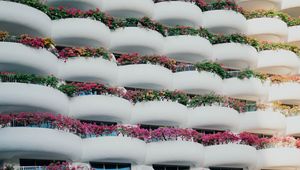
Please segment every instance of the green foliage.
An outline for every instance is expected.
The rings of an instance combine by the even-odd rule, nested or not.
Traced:
[[[13,74],[9,73],[7,74],[0,74],[0,78],[2,82],[14,82],[23,83],[38,84],[48,86],[52,86],[50,87],[56,88],[58,84],[58,80],[56,77],[52,76],[45,76],[45,77],[32,74],[27,74],[15,73]]]
[[[200,71],[205,71],[217,74],[218,75],[223,79],[228,77],[228,74],[219,64],[210,62],[205,62],[201,63],[198,63],[194,65],[200,73]]]
[[[263,81],[264,81],[268,78],[263,74],[262,74],[255,72],[251,70],[243,70],[245,71],[241,71],[238,76],[237,78],[242,79],[258,78],[259,79]]]
[[[74,85],[64,84],[65,85],[61,85],[58,87],[58,91],[59,90],[64,93],[70,97],[73,97],[76,92],[78,92],[78,88],[75,86]]]
[[[192,98],[191,99],[189,103],[188,102],[188,107],[192,107],[193,108],[201,106],[209,106],[215,103],[219,104],[223,103],[225,99],[224,98],[224,97],[217,95],[213,93],[205,95],[197,95]]]
[[[271,10],[255,10],[257,11],[252,11],[250,12],[244,11],[243,14],[247,19],[260,18],[264,17],[273,18],[278,18],[285,22],[288,26],[293,26],[300,25],[300,18],[294,18],[287,14],[283,12]]]

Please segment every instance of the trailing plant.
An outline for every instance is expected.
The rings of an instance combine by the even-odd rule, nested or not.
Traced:
[[[283,104],[280,102],[273,102],[272,105],[273,110],[276,111],[277,111],[288,117],[291,116],[298,116],[300,113],[300,106],[296,105],[287,105]]]
[[[105,85],[96,83],[91,83],[75,82],[71,82],[69,83],[60,85],[58,88],[60,90],[64,93],[71,97],[81,95],[108,95],[119,96],[119,97],[123,95],[122,89],[116,88],[106,87]]]
[[[203,106],[210,106],[214,104],[216,104],[220,105],[224,103],[224,98],[225,97],[221,96],[211,93],[212,94],[202,95],[197,95],[191,98],[190,102],[188,103],[188,107],[192,107],[193,108]]]
[[[227,107],[232,108],[241,113],[241,112],[245,112],[246,105],[246,101],[245,100],[241,100],[232,98],[227,98],[229,97],[225,98],[223,105],[225,107]]]
[[[189,97],[186,94],[179,91],[162,91],[144,90],[127,90],[127,91],[123,97],[128,100],[134,103],[142,102],[155,101],[170,101],[177,102],[184,105],[187,105],[189,101]]]
[[[86,58],[93,57],[98,58],[100,57],[107,60],[111,60],[113,57],[114,56],[105,49],[103,48],[86,48],[70,47],[72,48],[68,47],[67,48],[63,48],[63,49],[58,51],[58,58],[66,60],[70,58],[78,57],[82,57]]]
[[[27,35],[23,34],[25,35],[15,36],[11,36],[8,32],[2,31],[0,29],[0,41],[7,42],[14,42],[23,44],[27,46],[29,46],[35,48],[52,48],[54,44],[52,39],[48,38],[30,37],[32,36]]]
[[[258,73],[248,69],[240,72],[239,73],[237,77],[239,79],[244,79],[257,78],[261,80],[261,81],[265,81],[267,78],[268,77],[264,74]]]
[[[238,6],[235,2],[228,0],[217,0],[210,2],[209,3],[204,0],[182,0],[182,1],[195,3],[202,11],[217,10],[222,9],[227,10],[231,10],[239,12],[242,12],[242,8],[238,7]],[[176,1],[174,0],[154,0],[155,3],[167,1]]]
[[[242,11],[243,15],[247,18],[246,19],[260,18],[264,17],[273,18],[278,18],[280,19],[284,22],[289,26],[293,26],[300,25],[300,18],[294,18],[292,17],[286,13],[280,11],[268,10],[258,10],[254,11]]]
[[[204,71],[205,71],[217,74],[218,75],[223,79],[228,77],[228,73],[222,68],[220,64],[209,62],[201,62],[203,63],[198,63],[194,65],[196,67],[199,72]]]
[[[62,7],[55,8],[49,7],[41,3],[37,0],[14,0],[14,2],[22,3],[38,9],[47,14],[50,18],[54,19],[73,18],[88,18],[100,21],[107,25],[111,29],[115,29],[130,26],[138,27],[142,27],[148,29],[155,30],[165,36],[188,35],[200,36],[209,40],[212,44],[229,43],[238,43],[251,45],[259,51],[263,50],[272,49],[284,49],[292,51],[299,55],[300,55],[300,48],[293,45],[286,44],[280,43],[262,43],[252,38],[248,38],[247,36],[238,34],[226,35],[221,35],[209,33],[207,29],[201,28],[197,29],[189,27],[169,27],[152,20],[146,17],[140,19],[134,18],[119,19],[108,15],[98,9],[85,11],[80,11],[82,10],[72,8],[70,9],[66,9]],[[230,1],[225,0],[217,1],[213,2],[210,7],[205,3],[201,0],[195,0],[195,3],[199,6],[203,6],[203,10],[210,9],[218,9],[224,7],[233,10],[240,10],[235,4]],[[34,46],[39,45],[37,42],[33,43],[24,42]],[[298,25],[298,18],[296,23],[296,19],[294,24]],[[269,15],[273,15],[271,11]]]
[[[47,86],[51,86],[51,87],[55,88],[57,87],[59,82],[57,78],[53,76],[40,76],[32,74],[13,73],[5,72],[0,72],[0,78],[1,82],[16,82],[20,83],[37,84]]]
[[[90,138],[110,136],[128,137],[140,139],[148,143],[150,142],[171,141],[188,141],[201,143],[205,146],[229,144],[236,144],[253,146],[257,149],[275,148],[279,147],[292,148],[300,148],[300,140],[290,137],[283,137],[261,138],[254,134],[246,133],[245,132],[237,134],[227,131],[213,134],[206,134],[200,133],[192,129],[173,128],[163,127],[153,130],[149,130],[138,127],[140,126],[118,125],[113,125],[111,126],[94,124],[81,122],[66,116],[47,113],[18,113],[16,114],[0,114],[0,128],[13,127],[25,127],[46,128],[59,130],[75,134],[83,138]],[[58,164],[53,164],[52,167],[61,166]]]
[[[155,64],[160,65],[174,71],[176,70],[176,60],[169,58],[165,56],[139,56],[139,54],[135,53],[131,54],[122,54],[117,60],[118,64],[121,65],[139,64],[146,64],[150,63],[151,64]]]
[[[273,75],[268,77],[271,81],[272,83],[277,84],[289,82],[293,82],[300,83],[300,77],[298,76],[293,76],[277,75]]]

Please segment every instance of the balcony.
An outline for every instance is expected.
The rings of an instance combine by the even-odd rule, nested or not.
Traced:
[[[178,165],[182,165],[193,166],[202,165],[204,157],[204,148],[201,144],[193,142],[181,141],[164,141],[160,142],[157,142],[149,143],[147,147],[146,165],[147,164],[165,164]]]
[[[36,36],[47,37],[51,35],[51,19],[44,13],[34,8],[18,3],[11,2],[5,1],[0,1],[0,30],[6,30],[10,32],[10,34],[15,35],[28,34],[34,36]]]
[[[99,58],[91,58],[78,57],[74,58],[71,58],[66,61],[67,62],[61,61],[60,66],[59,77],[64,80],[74,81],[87,82],[97,82],[102,84],[115,85],[117,81],[118,71],[117,65],[115,62],[109,61],[105,59]]]
[[[267,90],[265,86],[262,82],[262,81],[256,78],[245,79],[231,78],[229,79],[225,79],[223,84],[223,95],[231,97],[241,99],[254,101],[263,100],[267,98],[268,94]]]
[[[5,137],[0,137],[0,159],[11,159],[15,158],[32,159],[64,160],[71,161],[79,161],[81,154],[82,150],[81,145],[81,139],[77,136],[70,133],[65,132],[52,129],[21,127],[15,127],[11,128],[4,128],[0,129],[0,135]]]
[[[172,87],[173,79],[171,70],[168,70],[168,69],[158,65],[144,64],[137,64],[133,65],[118,66],[119,71],[119,75],[118,78],[119,82],[119,86],[130,87],[134,88],[151,89],[157,90],[168,89],[172,89]]]
[[[285,116],[278,112],[268,111],[254,111],[256,112],[251,112],[241,113],[239,121],[240,125],[239,130],[240,132],[247,131],[247,132],[260,134],[271,135],[281,134],[286,131],[285,130],[286,126],[286,121]]]
[[[237,4],[244,9],[250,11],[262,9],[265,10],[280,10],[282,0],[236,0]]]
[[[174,73],[174,89],[186,91],[187,93],[194,94],[200,94],[217,93],[221,93],[223,85],[223,80],[217,75],[213,73],[202,71],[201,72],[195,71],[183,71],[185,72],[180,72]]]
[[[103,11],[110,14],[111,15],[117,17],[128,18],[132,17],[136,18],[149,17],[151,18],[153,14],[154,4],[155,3],[151,0],[102,0],[102,11]]]
[[[176,102],[166,101],[153,101],[149,102],[144,102],[135,104],[133,109],[131,121],[132,124],[145,124],[149,125],[166,126],[174,126],[178,127],[184,123],[186,119],[186,116],[187,108],[183,105]]]
[[[266,50],[258,53],[258,59],[257,70],[260,72],[272,74],[287,75],[293,74],[297,74],[299,69],[299,60],[298,56],[294,53],[290,51],[286,50]]]
[[[273,102],[278,101],[282,102],[283,104],[298,105],[300,104],[300,84],[298,83],[284,83],[280,84],[275,84],[269,87],[269,102]]]
[[[293,27],[289,27],[288,30],[288,43],[289,43],[296,46],[300,48],[300,35],[298,34],[300,30],[300,26],[291,26]]]
[[[247,27],[246,18],[241,14],[234,11],[228,10],[211,10],[213,11],[209,11],[203,12],[203,27],[208,29],[210,32],[215,33],[227,34],[244,33],[247,31]]]
[[[253,18],[255,19],[251,19],[247,20],[248,29],[247,34],[249,36],[257,39],[261,41],[276,42],[283,42],[287,41],[288,32],[288,28],[286,23],[279,19],[275,18]]]
[[[112,137],[102,137],[83,139],[83,149],[82,162],[103,162],[107,161],[111,162],[134,163],[143,163],[145,159],[146,153],[146,143],[143,141],[138,139],[127,137],[120,137],[114,136]]]
[[[101,8],[102,4],[102,2],[98,0],[88,0],[90,1],[82,0],[47,0],[45,3],[49,6],[58,7],[62,6],[66,8],[74,8],[82,10],[88,10],[92,9]]]
[[[106,48],[109,46],[111,37],[109,28],[101,22],[94,20],[82,18],[70,18],[66,19],[54,20],[52,26],[52,37],[56,44],[60,46],[74,46],[78,47],[82,46],[93,47],[102,47]]]
[[[227,68],[240,69],[255,68],[257,64],[257,52],[255,48],[251,46],[237,43],[221,43],[223,44],[219,44],[213,45],[213,57],[215,61],[223,65]]]
[[[167,2],[163,2],[155,3],[154,8],[154,15],[153,19],[163,24],[170,26],[178,26],[176,25],[183,26],[187,26],[199,28],[202,24],[202,13],[200,8],[194,4],[189,2],[175,1],[165,1]]]
[[[70,102],[70,116],[75,118],[78,119],[85,120],[100,121],[109,122],[128,123],[130,119],[130,116],[132,112],[132,106],[130,102],[124,99],[118,97],[101,95],[89,95],[87,96],[83,96],[73,97]]]
[[[286,135],[292,136],[296,136],[299,137],[300,135],[300,126],[299,122],[300,120],[300,116],[295,116],[291,117],[287,117],[286,120]]]
[[[178,61],[190,63],[195,63],[200,62],[206,60],[210,60],[212,56],[212,51],[213,51],[211,43],[206,39],[198,36],[192,36],[182,35],[180,36],[170,36],[165,38],[165,41],[164,50],[163,54]],[[165,2],[168,3],[170,2]]]
[[[257,157],[256,149],[253,147],[247,145],[231,144],[226,144],[222,145],[214,145],[205,147],[205,155],[204,166],[207,167],[238,167],[242,168],[247,167],[252,167],[256,165]]]
[[[45,49],[37,49],[26,46],[22,44],[16,43],[4,42],[0,42],[0,71],[9,72],[20,72],[33,74],[44,75],[57,75],[58,71],[57,57],[50,52]]]
[[[163,50],[164,40],[163,36],[159,33],[155,31],[142,28],[134,27],[126,27],[124,28],[120,28],[112,32],[112,40],[111,45],[110,47],[111,51],[118,53],[138,53],[141,55],[154,55],[161,54],[162,50]]]
[[[30,84],[16,83],[0,83],[0,112],[45,112],[65,114],[68,114],[69,105],[69,101],[66,95],[59,91],[50,87],[43,86],[39,85]]]
[[[291,169],[295,169],[300,167],[300,161],[299,163],[300,157],[300,150],[296,148],[268,148],[270,149],[266,149],[260,150],[258,152],[258,164],[259,168],[266,169]]]
[[[300,1],[290,0],[282,0],[281,9],[281,11],[286,13],[293,17],[297,17],[296,18],[300,16],[300,11],[299,13],[300,7]]]
[[[193,109],[189,109],[188,114],[188,118],[187,125],[185,125],[189,128],[204,129],[223,130],[234,130],[238,129],[239,116],[237,111],[233,109],[225,107],[215,106],[206,106],[202,107],[198,107]]]

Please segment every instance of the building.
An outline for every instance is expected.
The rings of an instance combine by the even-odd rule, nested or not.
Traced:
[[[300,0],[226,0],[205,2],[201,0],[190,1],[136,0],[16,0],[12,1],[0,0],[0,7],[0,166],[4,169],[19,169],[24,170],[47,169],[51,163],[51,170],[72,166],[76,169],[167,170],[259,170],[263,169],[290,170],[300,169],[300,106],[299,62],[300,48]]]

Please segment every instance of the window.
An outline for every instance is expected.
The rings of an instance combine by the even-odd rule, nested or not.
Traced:
[[[245,105],[245,110],[246,112],[255,111],[257,110],[257,103],[255,101],[251,101],[245,100],[246,106]]]
[[[149,130],[153,130],[157,129],[161,127],[163,127],[163,126],[149,125],[141,124],[143,125],[140,125],[141,128]]]
[[[58,160],[46,160],[30,159],[20,159],[20,164],[21,168],[23,166],[48,166],[52,163],[64,162],[66,161]]]
[[[131,170],[131,164],[119,163],[102,163],[94,162],[90,162],[91,167],[95,169],[96,170]]]
[[[232,168],[218,167],[210,167],[210,170],[243,170],[243,168]]]
[[[99,121],[85,120],[79,120],[83,123],[86,123],[100,125],[109,125],[107,126],[117,125],[117,123],[115,122],[109,122]]]
[[[191,168],[188,166],[183,166],[169,165],[153,165],[154,170],[188,170]]]
[[[220,132],[225,132],[221,130],[214,130],[200,129],[196,129],[197,132],[201,133],[210,134],[214,134]]]

